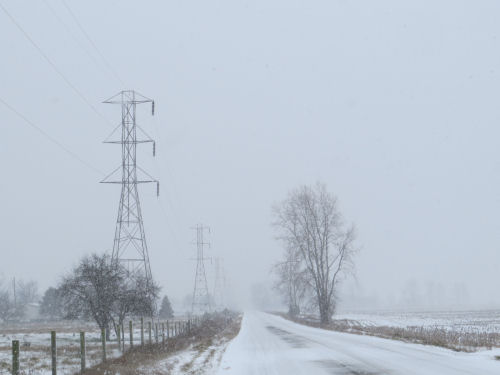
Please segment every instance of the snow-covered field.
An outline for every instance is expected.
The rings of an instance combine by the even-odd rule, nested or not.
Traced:
[[[500,333],[500,310],[473,310],[469,311],[433,311],[411,312],[380,311],[372,312],[342,313],[335,315],[335,319],[341,319],[354,320],[362,325],[373,326],[408,327],[433,327],[454,330],[466,330],[482,332],[496,332]]]
[[[57,354],[58,372],[62,374],[71,374],[80,370],[80,341],[79,332],[84,330],[86,337],[86,365],[90,367],[102,361],[102,349],[100,331],[95,324],[78,322],[52,322],[50,323],[19,323],[0,326],[0,375],[10,375],[12,356],[11,345],[13,340],[20,340],[20,368],[23,374],[38,375],[51,374],[51,357],[50,350],[51,344],[50,331],[55,329],[57,340]],[[121,355],[114,330],[111,334],[111,341],[106,344],[106,352],[107,358],[113,358]],[[134,321],[133,339],[134,345],[140,345],[140,321]],[[130,338],[128,327],[125,327],[125,349],[129,347]],[[149,337],[147,329],[147,323],[145,322],[144,340],[148,343]],[[153,332],[152,339],[155,340]]]

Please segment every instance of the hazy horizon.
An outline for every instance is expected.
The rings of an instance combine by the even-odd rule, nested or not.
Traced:
[[[195,233],[191,228],[200,222],[211,227],[209,257],[222,257],[233,298],[242,308],[251,306],[253,285],[272,285],[271,265],[281,257],[282,245],[275,237],[271,207],[298,186],[323,182],[337,197],[346,220],[356,224],[360,249],[356,259],[356,276],[344,282],[340,308],[499,308],[500,298],[496,291],[500,261],[498,219],[500,208],[500,105],[499,2],[441,1],[437,2],[363,1],[282,1],[152,2],[112,1],[67,2],[105,59],[98,55],[61,1],[33,2],[8,0],[1,3],[59,70],[105,119],[95,113],[29,42],[4,12],[0,11],[0,40],[3,50],[0,97],[84,162],[70,156],[0,103],[4,136],[0,138],[4,176],[0,187],[4,241],[0,277],[38,281],[41,293],[52,286],[86,254],[112,250],[120,188],[98,182],[120,164],[120,147],[101,143],[120,121],[120,109],[101,102],[124,89],[133,89],[156,101],[154,118],[148,105],[138,107],[138,123],[156,142],[156,159],[149,144],[139,146],[138,163],[160,181],[160,198],[154,185],[139,186],[153,276],[172,299],[180,301],[193,290],[195,267]]]

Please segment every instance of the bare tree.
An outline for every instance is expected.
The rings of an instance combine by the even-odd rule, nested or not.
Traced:
[[[14,302],[9,293],[7,290],[0,290],[0,319],[5,322],[11,320],[16,314],[16,310]]]
[[[277,278],[274,287],[283,297],[288,307],[288,315],[295,316],[299,315],[302,309],[306,295],[310,291],[309,284],[307,281],[308,274],[303,261],[302,261],[300,252],[288,246],[285,249],[284,260],[274,264],[273,271]]]
[[[77,267],[68,275],[63,279],[59,287],[59,290],[64,300],[65,314],[67,318],[79,318],[90,317],[95,320],[99,327],[108,331],[112,318],[112,312],[123,283],[123,274],[116,262],[112,262],[108,255],[103,255],[93,254],[82,259]]]
[[[127,315],[153,315],[158,297],[160,288],[152,281],[140,276],[132,278],[127,277],[126,271],[116,262],[112,261],[109,255],[93,254],[82,259],[79,264],[69,275],[64,278],[57,291],[64,301],[65,318],[93,318],[101,329],[106,329],[108,337],[111,325],[116,331],[118,326],[122,326]]]
[[[40,297],[38,291],[38,284],[32,280],[28,281],[20,280],[17,284],[16,288],[17,290],[17,297],[18,303],[22,305],[26,305],[30,303],[38,302]]]
[[[347,228],[339,211],[336,197],[327,191],[325,185],[318,183],[313,187],[303,186],[291,192],[287,198],[274,208],[275,224],[279,232],[279,236],[284,242],[286,247],[293,249],[299,254],[308,275],[306,281],[312,289],[314,294],[322,325],[329,323],[335,310],[337,286],[345,272],[352,269],[353,263],[355,232],[353,225]]]
[[[25,305],[20,303],[16,303],[16,299],[14,298],[14,294],[13,290],[8,287],[4,286],[2,281],[0,281],[0,319],[5,322],[18,319],[23,318],[25,313]]]
[[[120,286],[115,295],[115,300],[111,310],[110,318],[116,331],[118,326],[122,326],[126,317],[132,315],[138,315],[153,316],[156,311],[156,302],[159,297],[160,287],[154,281],[148,280],[143,276],[138,275],[133,278],[128,278],[124,277]]]

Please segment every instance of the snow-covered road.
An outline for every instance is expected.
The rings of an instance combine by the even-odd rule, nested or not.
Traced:
[[[436,347],[405,343],[399,341],[328,331],[296,324],[277,316],[259,312],[245,313],[239,335],[232,341],[222,359],[218,375],[310,374],[369,375],[441,375],[464,374],[481,375],[500,374],[500,360],[495,360],[493,351],[472,354],[455,352]]]

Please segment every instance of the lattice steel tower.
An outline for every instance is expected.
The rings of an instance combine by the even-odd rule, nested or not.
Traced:
[[[204,261],[211,258],[204,258],[204,246],[211,244],[204,242],[204,231],[208,229],[209,233],[211,229],[200,224],[198,224],[195,229],[197,234],[197,240],[196,242],[197,246],[196,271],[192,305],[192,313],[195,314],[209,312],[211,309],[210,298],[207,280]]]
[[[122,113],[121,123],[117,126],[103,143],[121,144],[122,164],[100,182],[107,183],[121,184],[121,192],[112,255],[112,259],[121,263],[128,272],[129,277],[143,274],[148,281],[152,280],[151,270],[138,190],[138,184],[155,182],[157,186],[157,194],[159,194],[159,182],[137,165],[137,144],[151,142],[153,146],[153,157],[155,153],[155,142],[136,124],[136,105],[150,102],[152,106],[152,115],[154,115],[154,101],[139,94],[132,90],[125,90],[103,102],[111,104],[120,104]],[[112,139],[118,137],[119,129],[121,134],[121,139]],[[121,179],[118,177],[121,170]],[[140,132],[140,139],[137,138]]]

